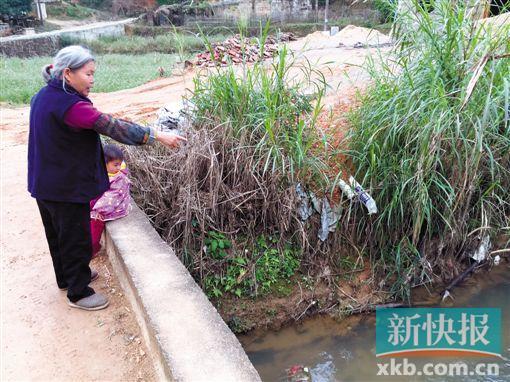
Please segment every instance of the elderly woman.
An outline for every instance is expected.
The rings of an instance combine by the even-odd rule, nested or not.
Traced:
[[[31,100],[28,158],[28,191],[37,201],[49,246],[58,287],[66,291],[70,306],[86,310],[98,310],[108,306],[108,299],[88,286],[99,275],[89,267],[92,254],[92,246],[90,226],[90,201],[102,194],[110,187],[100,138],[100,134],[108,136],[121,143],[132,145],[152,144],[157,141],[168,147],[177,147],[184,138],[174,134],[161,132],[126,121],[98,111],[87,97],[94,84],[95,63],[94,58],[88,50],[80,46],[69,46],[59,51],[52,64],[43,69],[43,76],[47,84]]]

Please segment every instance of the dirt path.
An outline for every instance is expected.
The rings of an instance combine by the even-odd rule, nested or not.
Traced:
[[[2,226],[1,241],[2,257],[1,261],[2,363],[1,380],[140,380],[155,380],[155,374],[129,304],[122,293],[106,259],[96,261],[92,264],[100,273],[100,278],[93,285],[94,289],[109,294],[112,303],[108,309],[96,312],[78,311],[67,307],[65,295],[56,286],[43,229],[35,202],[26,191],[26,168],[28,119],[29,107],[16,108],[3,108],[0,121],[1,137],[1,220]],[[152,122],[157,109],[166,104],[179,101],[187,88],[191,88],[194,72],[188,72],[183,75],[154,81],[136,88],[105,94],[91,94],[95,106],[102,111],[139,122]],[[326,102],[332,108],[347,96],[352,97],[353,89],[365,82],[366,76],[359,68],[370,50],[364,49],[329,48],[307,50],[298,54],[322,70],[330,87]]]
[[[99,271],[101,277],[92,284],[95,289],[108,295],[112,304],[105,310],[96,312],[78,311],[67,306],[65,293],[57,288],[42,225],[35,202],[26,191],[26,173],[28,108],[2,110],[1,128],[1,273],[1,346],[2,362],[0,380],[5,381],[35,380],[58,381],[94,381],[155,380],[154,368],[149,358],[129,303],[123,295],[109,262],[103,257],[94,261],[92,266]]]

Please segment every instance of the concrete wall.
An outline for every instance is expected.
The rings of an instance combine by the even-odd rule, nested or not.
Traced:
[[[198,22],[205,23],[214,23],[215,21],[220,24],[226,19],[232,22],[242,19],[248,19],[254,22],[260,19],[264,20],[269,18],[273,21],[277,22],[307,20],[312,16],[312,0],[256,0],[253,5],[252,0],[225,0],[211,3],[210,4],[214,12],[214,17],[197,17],[189,16],[185,17],[185,24]]]
[[[16,40],[0,41],[0,54],[12,57],[22,57],[24,58],[39,55],[52,55],[60,49],[61,45],[61,41],[59,36],[50,36],[38,37],[30,36],[34,38],[28,38],[20,40]]]
[[[229,329],[210,302],[168,245],[158,235],[143,212],[133,203],[133,211],[126,217],[106,224],[106,248],[113,267],[126,294],[133,306],[145,340],[157,367],[159,366],[160,380],[168,380],[198,382],[243,382],[260,381],[260,377],[235,336]]]
[[[121,20],[123,21],[97,23],[89,25],[31,35],[19,35],[0,38],[0,54],[8,56],[29,57],[36,55],[53,55],[62,47],[62,39],[77,39],[92,40],[104,36],[113,36],[125,34],[125,25],[134,21],[135,19]]]
[[[315,0],[256,0],[253,4],[252,0],[221,0],[223,1],[209,2],[215,15],[211,17],[199,16],[201,17],[186,16],[184,20],[185,25],[193,25],[198,22],[203,25],[235,27],[238,20],[243,19],[257,25],[259,21],[264,21],[269,19],[274,23],[285,22],[289,23],[296,22],[311,22],[322,21],[324,18],[324,8],[315,11]],[[340,18],[350,18],[354,20],[358,18],[361,22],[369,20],[375,23],[380,21],[380,13],[375,9],[370,1],[348,0],[338,0],[329,5],[328,20],[334,20]]]

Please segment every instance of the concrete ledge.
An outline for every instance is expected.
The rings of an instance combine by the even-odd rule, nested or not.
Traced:
[[[131,18],[127,19],[114,21],[100,22],[84,25],[83,25],[57,30],[28,35],[15,35],[0,38],[0,43],[12,41],[31,40],[42,38],[58,36],[81,37],[87,39],[93,38],[109,32],[110,30],[115,31],[118,29],[124,31],[124,25],[132,23],[138,19],[136,18]]]
[[[228,382],[260,381],[260,377],[248,358],[239,342],[171,249],[158,235],[143,212],[133,202],[133,210],[127,217],[106,224],[106,248],[113,267],[126,294],[131,301],[144,337],[160,373],[160,379],[191,382],[208,381]]]
[[[96,23],[87,25],[30,35],[19,35],[4,37],[0,37],[0,54],[10,57],[31,57],[35,55],[52,55],[58,51],[62,46],[62,38],[93,40],[103,36],[117,36],[125,34],[125,26],[137,20],[131,17],[131,19],[109,22]]]

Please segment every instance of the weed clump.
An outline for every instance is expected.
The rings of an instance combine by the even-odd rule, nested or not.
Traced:
[[[270,64],[263,62],[213,69],[205,76],[197,75],[194,80],[194,91],[188,99],[193,106],[193,124],[187,131],[188,145],[175,153],[155,148],[130,153],[139,201],[167,241],[177,248],[184,262],[210,295],[218,296],[226,292],[239,296],[260,294],[268,291],[282,279],[291,277],[298,268],[309,248],[308,235],[296,212],[295,183],[299,181],[320,184],[325,182],[323,172],[325,165],[321,158],[313,153],[321,143],[315,127],[315,122],[321,109],[321,100],[326,86],[323,77],[309,66],[297,64],[284,45]],[[274,238],[264,245],[269,236]]]

